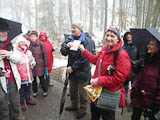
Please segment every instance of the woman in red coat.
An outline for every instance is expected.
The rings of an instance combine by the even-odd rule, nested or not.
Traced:
[[[54,51],[53,47],[51,43],[48,39],[48,37],[46,33],[44,32],[40,32],[39,39],[42,43],[43,41],[43,45],[45,46],[48,58],[48,71],[49,74],[51,72],[52,71],[53,63],[54,58],[52,52]],[[49,85],[54,85],[50,83],[50,77],[48,73],[48,76],[47,79],[48,77],[47,81],[48,79]]]
[[[119,90],[120,88],[121,90],[121,99],[120,106],[125,106],[125,92],[123,86],[123,84],[128,75],[129,75],[131,66],[130,61],[130,59],[126,51],[122,49],[123,50],[120,50],[117,56],[116,65],[116,70],[111,75],[110,72],[106,69],[108,69],[110,65],[114,66],[114,54],[121,46],[122,48],[122,42],[120,39],[120,37],[119,32],[117,28],[112,26],[106,31],[105,36],[106,44],[97,55],[94,55],[87,50],[82,47],[84,46],[79,46],[79,47],[83,53],[82,53],[84,57],[88,59],[91,63],[96,65],[96,69],[92,78],[90,82],[92,86],[93,85],[99,85],[108,90],[111,92],[114,92]],[[97,107],[96,106],[94,103],[91,103],[91,120],[99,120],[102,114],[102,116],[103,120],[115,120],[115,111],[113,110],[103,110]],[[101,61],[101,76],[98,75],[99,62]]]
[[[137,65],[137,72],[136,81],[132,84],[131,95],[131,102],[133,106],[133,111],[132,120],[140,120],[142,112],[143,114],[144,112],[144,116],[149,118],[146,120],[155,120],[153,116],[153,114],[158,112],[160,109],[160,37],[159,39],[153,38],[149,43],[147,47],[148,47],[147,53],[146,56],[141,64]]]

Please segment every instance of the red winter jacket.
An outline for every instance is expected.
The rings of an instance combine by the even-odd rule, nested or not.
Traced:
[[[39,36],[39,39],[42,43],[43,41],[44,46],[45,46],[48,58],[48,73],[50,73],[52,71],[53,63],[54,58],[52,53],[53,51],[53,47],[49,40],[48,41],[48,37],[46,33],[45,32],[41,32]],[[41,36],[43,36],[47,39],[42,39]]]
[[[96,69],[95,72],[93,76],[93,78],[98,78],[98,84],[102,86],[111,92],[114,92],[120,89],[121,88],[122,90],[121,95],[121,99],[120,106],[125,106],[125,91],[123,87],[123,84],[125,81],[130,72],[131,66],[130,59],[126,51],[124,50],[120,50],[117,56],[116,65],[116,69],[113,73],[113,75],[109,75],[108,71],[107,69],[109,65],[114,65],[114,61],[113,59],[115,51],[117,51],[122,45],[122,41],[121,41],[108,52],[107,51],[108,48],[106,44],[102,49],[97,55],[93,55],[93,54],[86,50],[83,52],[83,56],[88,59],[91,63],[96,65]],[[100,59],[102,60],[101,65],[101,76],[98,75],[98,72]]]

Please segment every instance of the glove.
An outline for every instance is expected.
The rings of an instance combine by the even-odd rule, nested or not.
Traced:
[[[46,77],[48,77],[49,76],[48,71],[46,68],[44,72]]]

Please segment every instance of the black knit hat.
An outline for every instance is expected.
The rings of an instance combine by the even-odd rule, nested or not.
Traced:
[[[9,25],[2,19],[0,19],[0,30],[4,31],[8,31],[9,29]]]

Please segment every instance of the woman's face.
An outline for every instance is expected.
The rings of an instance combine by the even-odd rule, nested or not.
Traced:
[[[105,36],[106,44],[109,46],[114,47],[116,44],[117,46],[117,44],[119,41],[118,37],[114,32],[110,31],[109,31],[107,32],[106,32]]]
[[[33,34],[33,35],[30,36],[30,40],[33,42],[37,40],[39,38],[37,36]]]
[[[148,53],[150,53],[152,55],[156,54],[156,52],[157,54],[159,50],[159,46],[157,40],[153,39],[149,42],[149,43],[147,47],[148,47]]]
[[[128,34],[127,37],[128,42],[131,43],[132,41],[132,35],[130,34]]]

